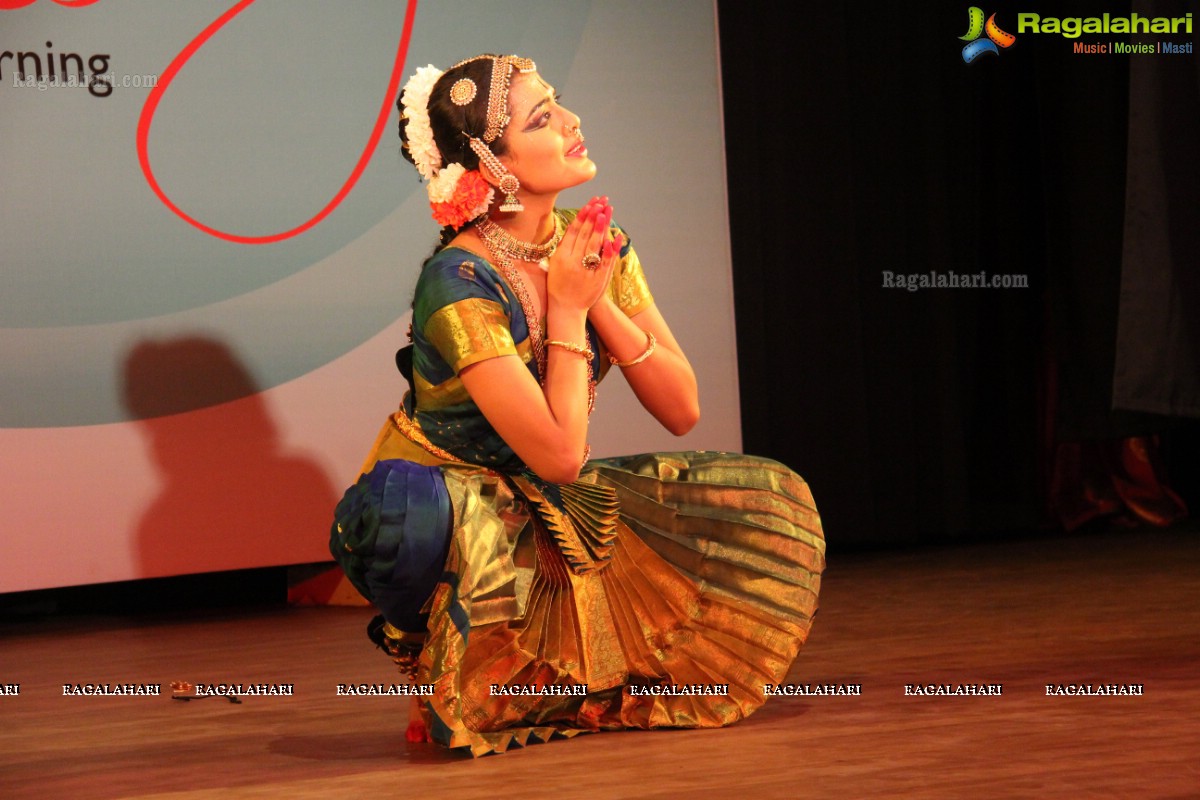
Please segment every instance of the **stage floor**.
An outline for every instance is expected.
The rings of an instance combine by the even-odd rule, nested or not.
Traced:
[[[861,696],[775,697],[753,718],[722,730],[602,733],[474,760],[404,741],[408,702],[400,698],[337,696],[338,683],[395,683],[391,663],[365,639],[366,609],[283,609],[166,619],[86,617],[0,624],[0,685],[20,684],[19,695],[1,695],[0,798],[495,798],[798,798],[845,797],[996,798],[1198,797],[1200,787],[1200,535],[1193,530],[1115,534],[955,546],[896,553],[831,554],[813,634],[788,677],[796,684],[861,684]],[[237,706],[217,697],[187,702],[171,701],[169,683],[294,684],[292,697],[247,697]],[[63,697],[64,683],[162,683],[161,697]],[[905,695],[908,685],[1003,684],[1001,696]],[[1047,685],[1142,685],[1143,695],[1047,696]]]

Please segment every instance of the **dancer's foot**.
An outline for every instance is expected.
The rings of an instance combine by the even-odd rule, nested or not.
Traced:
[[[414,696],[410,698],[410,721],[406,730],[405,736],[407,741],[416,743],[433,742],[423,719],[421,712],[421,703],[419,698]]]

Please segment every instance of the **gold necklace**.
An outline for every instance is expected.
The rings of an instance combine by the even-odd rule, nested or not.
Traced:
[[[477,231],[493,253],[500,251],[513,258],[536,263],[551,256],[560,242],[565,232],[557,214],[554,214],[555,232],[547,242],[540,244],[522,241],[514,237],[489,218],[485,217],[475,224]]]

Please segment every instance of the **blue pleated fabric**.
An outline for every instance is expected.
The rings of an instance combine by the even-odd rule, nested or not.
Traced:
[[[349,488],[336,508],[330,546],[332,555],[358,590],[378,608],[388,622],[400,630],[414,632],[426,630],[427,615],[421,613],[422,607],[434,591],[443,570],[449,545],[453,515],[445,481],[439,467],[419,465],[403,459],[381,460]]]

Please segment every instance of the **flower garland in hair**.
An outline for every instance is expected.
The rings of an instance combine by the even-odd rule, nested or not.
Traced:
[[[445,166],[427,186],[433,219],[443,226],[449,225],[456,229],[485,213],[490,206],[494,197],[494,191],[478,170],[467,170],[458,162]]]
[[[418,69],[405,85],[401,97],[401,104],[405,107],[404,116],[406,120],[407,146],[417,169],[424,180],[433,180],[442,163],[442,157],[434,139],[428,114],[428,103],[434,86],[443,73],[431,64]]]
[[[430,65],[418,69],[405,85],[401,97],[406,123],[407,147],[416,167],[422,178],[428,182],[426,188],[429,197],[433,219],[441,225],[458,229],[486,212],[492,203],[494,192],[478,170],[466,170],[462,164],[456,162],[442,166],[443,158],[435,142],[428,113],[428,104],[434,86],[444,73]]]

